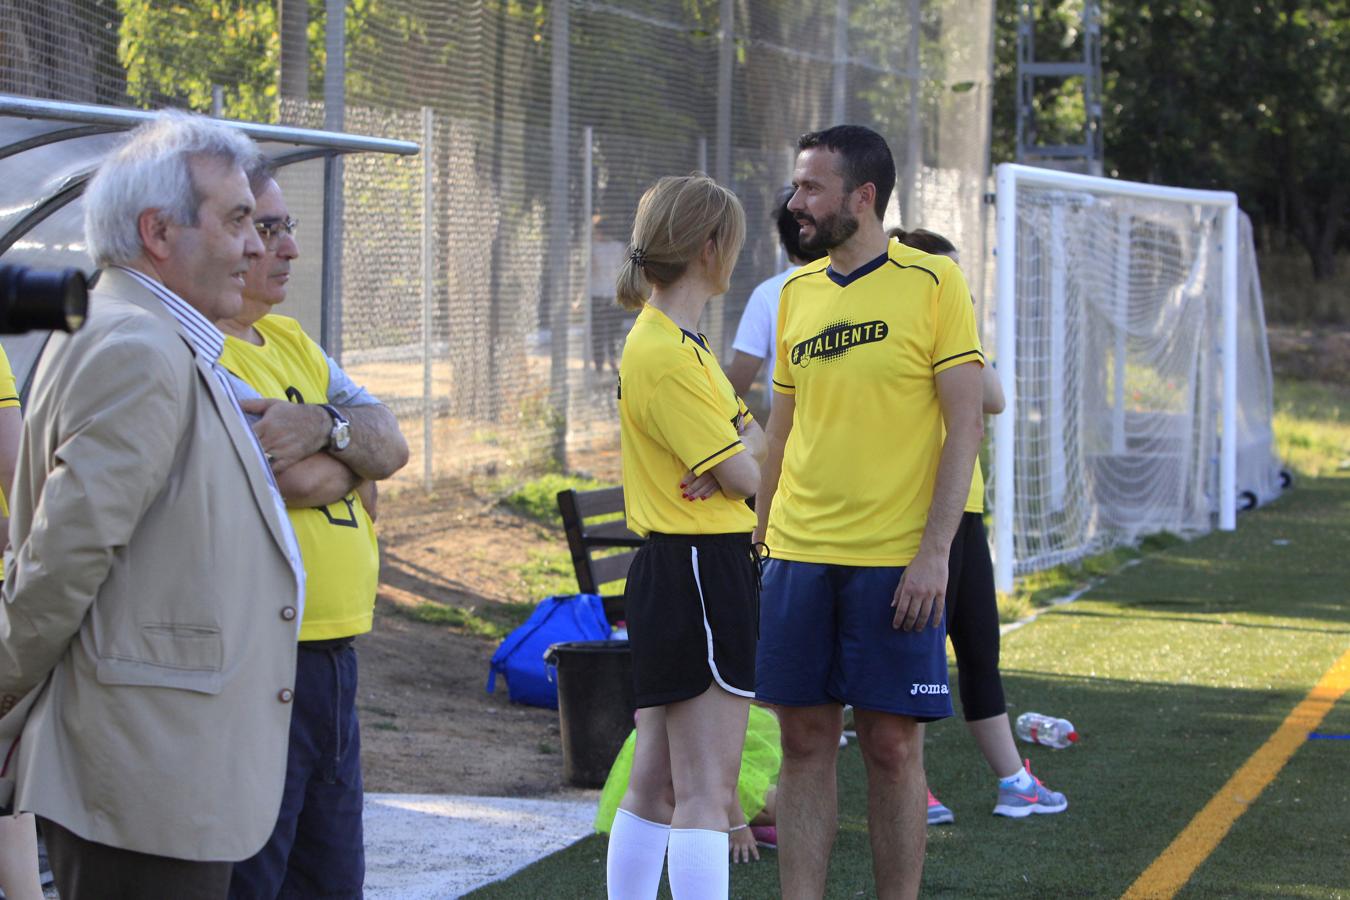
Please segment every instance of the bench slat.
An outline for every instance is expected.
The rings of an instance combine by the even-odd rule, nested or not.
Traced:
[[[626,578],[636,551],[629,551],[615,555],[597,558],[593,557],[590,562],[591,572],[597,586],[621,579]]]
[[[641,546],[644,540],[628,529],[623,519],[613,521],[584,526],[584,535],[588,544],[599,546],[629,546],[636,547]]]
[[[615,487],[582,492],[573,492],[576,500],[576,512],[583,520],[590,517],[623,511],[624,507],[623,489],[620,485]]]

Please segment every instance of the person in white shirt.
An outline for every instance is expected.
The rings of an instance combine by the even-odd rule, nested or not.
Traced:
[[[803,249],[799,242],[800,224],[786,206],[793,193],[791,188],[784,188],[779,194],[774,209],[774,218],[790,267],[759,284],[752,292],[742,315],[733,344],[734,356],[725,373],[739,396],[746,396],[766,359],[768,364],[767,372],[772,375],[775,357],[775,340],[780,290],[793,270],[822,257],[823,253]],[[765,390],[765,405],[772,406],[772,392]]]

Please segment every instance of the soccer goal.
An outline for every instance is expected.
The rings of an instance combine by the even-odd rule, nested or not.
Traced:
[[[1007,396],[1007,410],[994,420],[994,463],[991,481],[996,579],[1000,591],[1012,589],[1014,575],[1052,567],[1162,530],[1186,535],[1235,527],[1237,508],[1265,502],[1279,492],[1281,475],[1271,432],[1271,379],[1259,285],[1248,227],[1232,193],[1160,187],[1004,163],[997,170],[996,364]]]

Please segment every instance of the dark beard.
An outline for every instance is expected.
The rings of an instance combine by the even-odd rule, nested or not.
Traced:
[[[855,234],[859,226],[858,219],[842,210],[822,220],[805,217],[814,227],[814,235],[809,238],[799,234],[799,243],[802,249],[812,253],[822,253],[839,246]]]

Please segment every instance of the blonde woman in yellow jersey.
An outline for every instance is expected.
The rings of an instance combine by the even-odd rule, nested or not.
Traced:
[[[755,517],[744,501],[757,491],[763,436],[730,385],[697,325],[708,300],[725,292],[745,235],[744,212],[735,195],[703,175],[661,178],[640,200],[627,259],[618,273],[617,298],[626,309],[641,310],[622,351],[618,399],[627,526],[648,540],[633,559],[625,591],[626,618],[632,650],[638,726],[632,775],[613,824],[607,858],[608,896],[625,900],[655,899],[665,858],[675,900],[715,900],[728,897],[728,797],[734,793],[753,686],[758,612],[758,566],[750,539]]]
[[[999,668],[1000,634],[992,564],[983,520],[984,482],[977,462],[961,525],[952,544],[946,600],[947,631],[955,651],[959,674],[959,690],[965,724],[998,781],[998,797],[993,813],[1005,817],[1024,818],[1034,814],[1054,814],[1068,808],[1064,794],[1047,789],[1030,771],[1029,760],[1024,768],[1011,732]],[[902,244],[959,261],[955,246],[944,236],[921,228],[909,232],[894,228],[888,233]],[[987,366],[983,372],[983,412],[995,415],[1003,411],[1006,400],[995,369]],[[928,825],[954,823],[954,814],[928,790]]]

